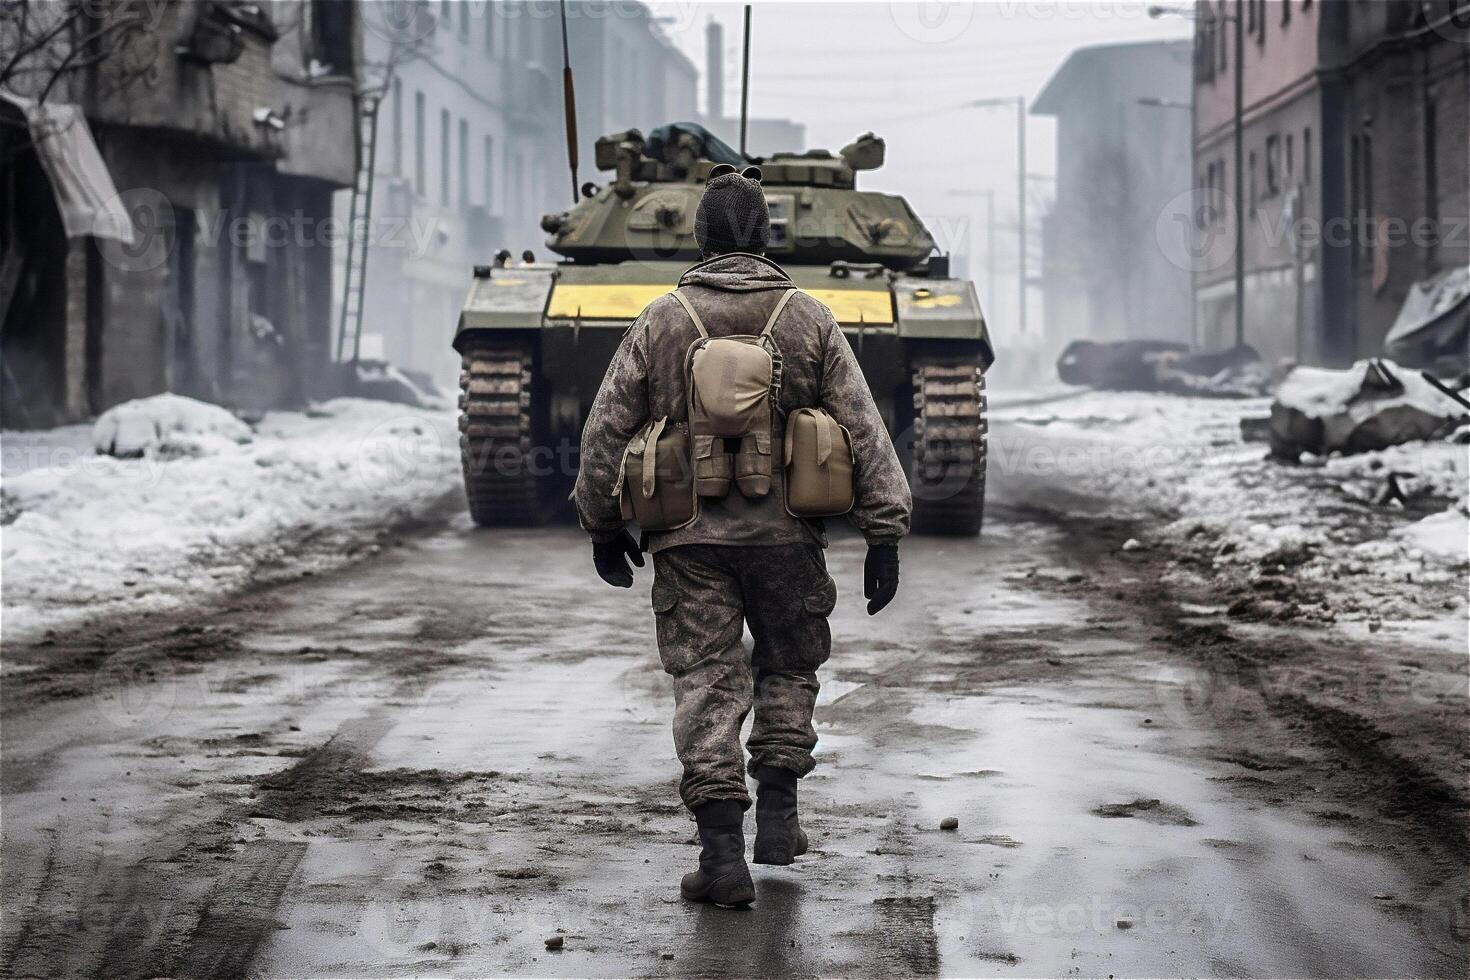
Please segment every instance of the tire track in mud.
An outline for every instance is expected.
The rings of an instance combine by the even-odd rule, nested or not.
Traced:
[[[1041,510],[1028,510],[1029,517],[1064,533],[1076,547],[1065,556],[1069,564],[1090,569],[1098,581],[1139,580],[1111,591],[1112,601],[1140,615],[1140,627],[1157,631],[1150,639],[1156,648],[1195,666],[1206,674],[1208,690],[1195,693],[1200,724],[1214,728],[1224,737],[1256,744],[1256,754],[1291,757],[1292,744],[1259,724],[1256,708],[1333,758],[1335,771],[1313,771],[1309,775],[1324,785],[1311,787],[1313,802],[1326,803],[1329,789],[1344,808],[1363,808],[1406,831],[1417,851],[1443,871],[1470,863],[1470,795],[1433,765],[1434,756],[1417,743],[1407,752],[1394,746],[1404,740],[1374,718],[1372,698],[1360,708],[1332,696],[1342,681],[1330,672],[1335,665],[1354,663],[1347,650],[1365,648],[1361,642],[1297,627],[1289,644],[1241,634],[1228,622],[1201,622],[1183,609],[1186,604],[1206,605],[1215,597],[1214,586],[1192,574],[1193,583],[1176,584],[1164,579],[1166,556],[1149,550],[1121,552],[1122,541],[1145,536],[1139,524],[1108,518],[1064,517]],[[1038,575],[1036,584],[1066,595],[1082,594],[1092,604],[1108,602],[1093,583],[1072,584]],[[1455,739],[1463,747],[1464,694],[1451,712],[1461,721],[1457,731],[1424,731],[1430,739]],[[1357,663],[1372,664],[1383,649],[1374,648]],[[1400,843],[1404,835],[1391,835],[1391,843]],[[1299,766],[1286,766],[1300,779]]]
[[[274,913],[307,848],[303,841],[262,840],[247,845],[216,884],[191,936],[178,973],[190,977],[232,978],[243,977],[265,939],[278,926]]]
[[[90,871],[65,872],[65,854],[79,842],[61,824],[40,873],[34,901],[3,959],[5,975],[28,976],[56,973],[113,978],[169,976],[244,978],[257,952],[278,925],[274,915],[307,848],[307,842],[266,837],[246,843],[211,881],[201,876],[197,855],[222,846],[248,819],[264,817],[292,824],[313,818],[347,794],[367,764],[372,749],[393,725],[388,707],[345,720],[331,737],[286,769],[260,779],[255,797],[216,813],[197,814],[187,824],[147,844],[142,854],[122,864],[98,850]],[[422,691],[424,680],[419,678],[401,683],[386,699],[389,703]],[[71,912],[58,914],[57,909],[69,909],[68,891],[77,881],[88,883]],[[82,841],[101,839],[100,834],[83,834]]]

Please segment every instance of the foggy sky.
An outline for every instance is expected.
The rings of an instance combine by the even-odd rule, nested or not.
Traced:
[[[753,4],[750,115],[787,117],[807,125],[808,148],[837,149],[868,129],[887,139],[887,162],[881,171],[859,176],[859,187],[905,194],[945,248],[974,253],[969,272],[983,292],[985,199],[965,193],[993,187],[996,196],[998,297],[981,297],[996,328],[1014,319],[1016,149],[1014,108],[955,109],[968,100],[1024,95],[1030,103],[1071,50],[1089,45],[1190,37],[1193,25],[1181,17],[1148,18],[1145,4],[1109,0],[1048,3],[1002,0],[986,3],[801,3],[767,0]],[[706,23],[713,17],[725,26],[725,111],[733,116],[739,112],[741,3],[650,2],[670,39],[703,71]],[[1053,123],[1047,118],[1028,116],[1028,173],[1049,175],[1055,172]],[[1030,226],[1034,231],[1053,187],[1039,179],[1029,183]],[[1038,271],[1039,241],[1030,248],[1033,277]],[[1033,292],[1032,317],[1041,313]]]

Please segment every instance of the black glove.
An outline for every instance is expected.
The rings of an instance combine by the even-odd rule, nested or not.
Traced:
[[[867,607],[868,615],[874,615],[886,607],[896,595],[899,582],[899,563],[898,546],[894,544],[869,545],[864,568],[864,597],[870,600]]]
[[[637,567],[644,567],[645,562],[638,544],[628,531],[624,528],[616,539],[605,542],[594,542],[592,546],[594,565],[599,576],[610,585],[622,588],[630,588],[633,583],[633,573],[628,564],[629,557]]]

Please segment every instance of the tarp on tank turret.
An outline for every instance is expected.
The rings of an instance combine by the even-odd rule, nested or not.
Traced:
[[[645,155],[658,160],[665,160],[664,149],[677,144],[678,137],[681,133],[690,135],[701,141],[704,148],[703,157],[717,164],[723,163],[738,166],[751,162],[700,124],[689,122],[678,122],[657,127],[650,131],[645,142]]]

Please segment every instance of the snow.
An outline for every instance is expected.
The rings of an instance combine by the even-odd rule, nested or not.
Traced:
[[[335,399],[308,413],[268,413],[252,431],[220,408],[170,396],[145,408],[136,403],[96,429],[104,444],[143,447],[142,457],[129,459],[84,454],[78,440],[85,427],[0,435],[4,467],[0,480],[4,526],[0,528],[0,564],[5,640],[15,641],[118,613],[172,609],[249,584],[262,567],[286,570],[328,565],[406,521],[422,518],[460,490],[457,435],[453,413],[357,399]]]
[[[1243,581],[1276,571],[1274,557],[1294,551],[1307,559],[1288,571],[1297,579],[1326,594],[1341,618],[1360,618],[1375,609],[1385,618],[1441,615],[1442,594],[1424,585],[1464,586],[1470,563],[1465,514],[1470,491],[1470,448],[1447,441],[1419,441],[1349,456],[1309,457],[1299,466],[1269,459],[1266,446],[1241,440],[1240,419],[1267,414],[1271,402],[1264,398],[1230,401],[1147,393],[1072,391],[1037,400],[993,400],[990,495],[995,504],[1128,520],[1142,530],[1142,543],[1183,551],[1204,549],[1217,574]],[[1408,503],[1381,502],[1391,474]]]
[[[1273,408],[1273,430],[1279,429],[1287,444],[1305,439],[1305,447],[1316,451],[1375,448],[1400,442],[1403,438],[1427,438],[1442,430],[1461,408],[1421,376],[1386,359],[1360,360],[1347,370],[1332,370],[1307,367],[1295,367],[1280,383]],[[1319,439],[1296,433],[1295,414],[1323,423]]]
[[[251,428],[224,408],[175,394],[166,393],[123,403],[104,412],[97,420],[93,429],[93,444],[96,452],[123,458],[139,457],[148,452],[163,452],[176,455],[206,455],[224,448],[221,442],[246,443],[252,438]]]
[[[1450,510],[1422,519],[1398,531],[1396,535],[1409,548],[1448,562],[1464,561],[1467,551],[1470,547],[1470,519],[1463,510]]]

